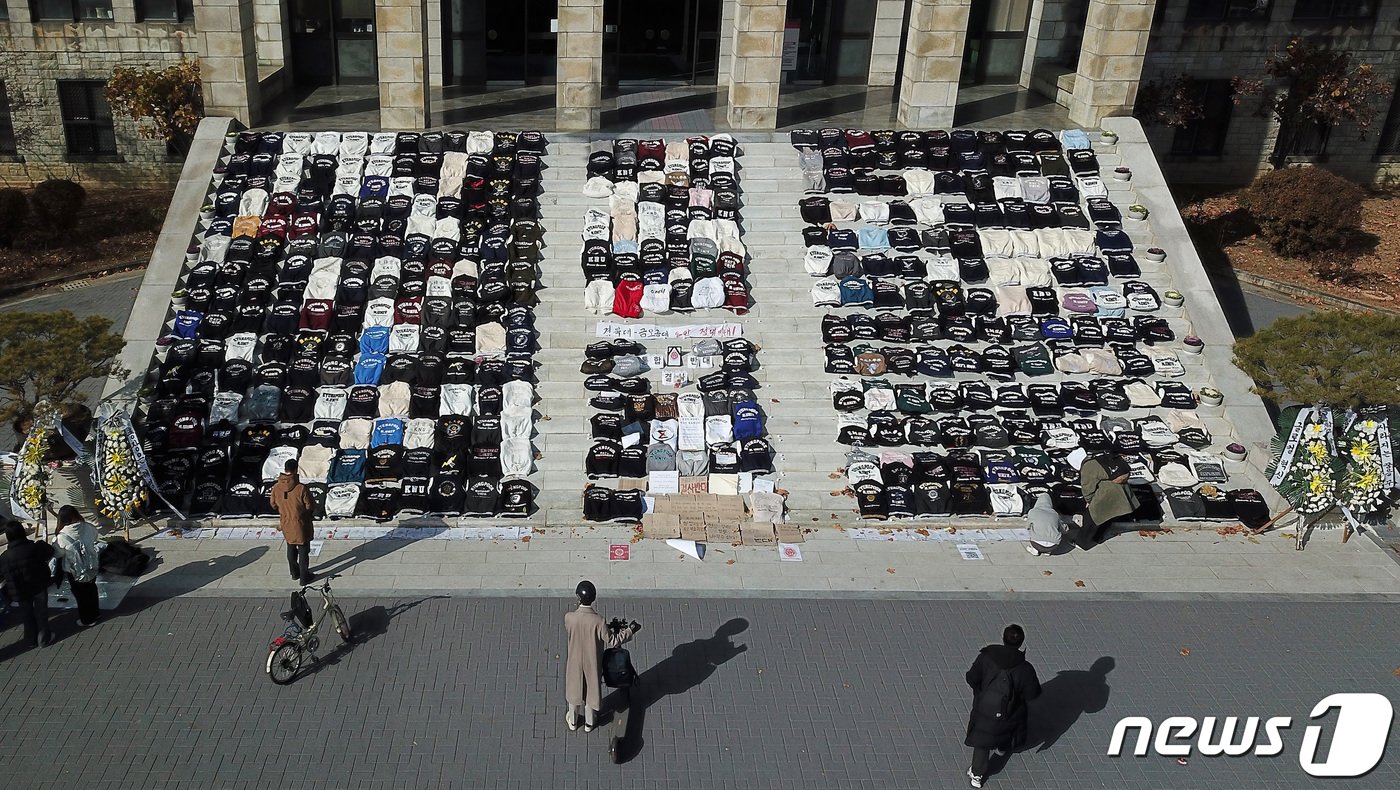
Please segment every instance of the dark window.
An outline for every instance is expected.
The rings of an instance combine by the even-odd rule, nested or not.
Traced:
[[[33,18],[37,20],[61,20],[70,21],[109,20],[113,19],[112,0],[33,0],[32,9]]]
[[[1214,22],[1250,20],[1255,21],[1264,21],[1268,19],[1272,2],[1268,0],[1188,0],[1185,22]]]
[[[6,0],[0,0],[0,21],[4,21],[9,19],[9,13]]]
[[[1373,18],[1378,0],[1298,0],[1293,15],[1294,21],[1323,21],[1360,20]]]
[[[1319,157],[1326,154],[1327,144],[1330,137],[1331,126],[1324,124],[1308,121],[1303,121],[1296,128],[1289,151],[1289,155],[1303,157]]]
[[[1193,96],[1202,109],[1203,117],[1176,131],[1172,140],[1171,153],[1177,155],[1192,155],[1217,156],[1222,155],[1233,106],[1231,81],[1227,79],[1201,79],[1192,81]]]
[[[0,82],[0,154],[7,155],[12,155],[17,153],[16,139],[13,127],[9,102],[4,82]]]
[[[1400,155],[1400,91],[1393,96],[1388,115],[1381,134],[1377,154],[1387,156]]]
[[[193,0],[136,0],[137,21],[175,21],[180,22],[193,20]]]
[[[60,103],[69,155],[84,156],[115,156],[117,151],[111,110],[103,94],[105,82],[99,81],[62,81],[58,82]]]

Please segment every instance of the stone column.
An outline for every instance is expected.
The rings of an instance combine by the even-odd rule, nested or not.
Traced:
[[[1070,103],[1070,120],[1076,124],[1088,127],[1097,126],[1103,117],[1130,114],[1135,101],[1149,39],[1156,0],[1090,0],[1080,53],[1074,90]]]
[[[380,127],[385,130],[401,130],[420,129],[428,125],[431,116],[427,83],[428,44],[425,27],[426,13],[426,0],[377,0],[375,7],[375,24],[380,117]]]
[[[1059,53],[1061,42],[1068,31],[1068,24],[1065,18],[1066,9],[1064,0],[1033,0],[1029,15],[1026,47],[1019,82],[1020,87],[1027,90],[1031,88],[1035,68],[1038,64],[1055,58]]]
[[[737,129],[776,129],[787,0],[737,0],[734,21],[734,46],[728,82],[728,108],[727,119],[730,126]]]
[[[585,131],[598,129],[601,121],[603,25],[603,0],[558,0],[558,15],[556,98],[556,127],[562,131]]]
[[[956,103],[971,0],[912,0],[908,30],[897,120],[904,127],[914,129],[952,127]]]
[[[201,66],[201,74],[205,111],[208,116],[234,117],[249,127],[257,122],[261,112],[256,47],[254,0],[203,0],[195,5],[195,22]]]
[[[905,19],[905,0],[877,0],[867,83],[870,87],[889,87],[894,85],[899,62],[899,47]]]
[[[729,84],[730,76],[730,71],[732,67],[735,30],[733,23],[737,10],[738,0],[723,0],[721,7],[721,17],[719,21],[719,40],[717,53],[716,76],[716,85],[722,88]]]

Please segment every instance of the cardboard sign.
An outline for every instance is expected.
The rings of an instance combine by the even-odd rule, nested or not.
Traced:
[[[642,521],[643,537],[653,539],[667,539],[680,537],[680,519],[679,515],[672,513],[655,512],[645,514]]]
[[[793,544],[805,542],[801,527],[793,524],[779,524],[776,529],[778,542],[785,544]]]
[[[742,538],[740,528],[737,522],[729,521],[723,521],[715,523],[707,523],[705,528],[707,541],[713,543],[722,543],[735,544],[741,542]]]
[[[778,544],[773,524],[766,522],[751,522],[742,526],[743,544],[748,545],[759,545],[770,546]]]
[[[609,561],[628,561],[630,558],[630,544],[611,544],[609,548]]]

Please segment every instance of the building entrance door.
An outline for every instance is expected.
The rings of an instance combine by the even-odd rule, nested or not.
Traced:
[[[604,0],[604,83],[611,86],[623,83],[683,84],[699,85],[715,84],[718,64],[719,34],[722,0]]]
[[[795,63],[785,63],[784,82],[796,85],[828,85],[865,82],[868,77],[876,7],[876,0],[788,0],[786,22],[787,33],[796,35],[797,49]]]
[[[377,60],[375,36],[375,14],[373,0],[292,0],[289,10],[293,53],[293,74],[296,84],[307,86],[374,83],[377,78]]]
[[[447,84],[468,86],[549,84],[554,82],[556,73],[557,35],[553,28],[557,17],[556,0],[512,0],[482,3],[475,0],[447,0],[443,22],[444,74]]]

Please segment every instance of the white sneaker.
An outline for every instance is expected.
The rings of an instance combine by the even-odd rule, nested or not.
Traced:
[[[570,731],[576,731],[579,725],[576,717],[570,712],[566,712],[565,717],[566,725]]]
[[[1042,553],[1038,548],[1032,545],[1026,545],[1025,547],[1028,552],[1034,556],[1040,556]]]
[[[967,772],[971,787],[976,788],[983,788],[983,779],[974,774],[970,767]]]

